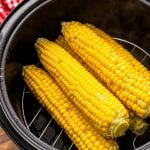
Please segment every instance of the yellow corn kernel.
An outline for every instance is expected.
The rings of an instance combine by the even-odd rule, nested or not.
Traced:
[[[64,36],[64,37],[68,44],[76,54],[78,54],[89,67],[94,70],[95,74],[96,72],[98,77],[99,78],[104,81],[112,92],[116,94],[116,95],[121,101],[124,104],[130,109],[134,111],[139,117],[145,118],[150,115],[150,80],[147,80],[143,74],[138,72],[126,59],[117,53],[116,52],[111,45],[102,38],[99,36],[91,29],[85,25],[78,22],[67,22],[62,24],[62,32]],[[142,108],[140,104],[139,106],[138,100],[142,100]],[[126,95],[123,93],[127,93]],[[144,107],[143,106],[146,106],[146,108]]]
[[[85,150],[85,149],[89,150],[93,149],[102,150],[106,149],[107,150],[113,149],[115,150],[119,149],[117,143],[113,140],[108,140],[103,137],[99,134],[98,130],[94,129],[90,123],[86,120],[81,111],[67,99],[63,93],[55,82],[52,77],[51,77],[43,70],[39,68],[34,65],[30,65],[28,66],[24,66],[23,69],[22,75],[25,81],[29,88],[34,94],[38,100],[47,110],[68,135],[72,141],[76,146],[79,150]]]
[[[101,80],[99,79],[101,78],[97,78],[97,74],[89,67],[88,66],[77,54],[73,51],[67,43],[62,35],[59,35],[57,39],[55,41],[56,43],[67,51],[76,59],[91,73],[103,84],[105,83]]]
[[[65,50],[59,46],[55,43],[43,38],[39,38],[35,44],[38,54],[38,56],[45,69],[51,74],[56,81],[58,85],[62,88],[64,92],[68,97],[93,123],[93,124],[100,132],[104,136],[117,137],[123,135],[126,130],[127,130],[128,126],[128,122],[129,120],[127,111],[117,98],[102,85],[75,59]],[[107,127],[106,123],[107,121]]]
[[[118,54],[126,60],[132,65],[134,66],[132,67],[136,67],[134,68],[145,76],[143,77],[147,77],[145,78],[150,79],[150,73],[148,69],[135,58],[134,57],[134,56],[130,54],[131,53],[127,51],[129,50],[127,50],[110,36],[103,31],[90,24],[85,24],[91,29],[99,36],[103,39],[109,44],[110,44],[117,53]]]

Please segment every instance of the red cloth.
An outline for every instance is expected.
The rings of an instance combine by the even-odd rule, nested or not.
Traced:
[[[10,12],[23,0],[0,0],[0,24],[1,24]]]

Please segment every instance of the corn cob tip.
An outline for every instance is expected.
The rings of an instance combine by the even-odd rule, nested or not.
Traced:
[[[71,22],[67,21],[63,21],[61,22],[62,32],[63,32],[66,27],[67,29],[68,25],[71,26],[69,25],[80,24],[80,25],[82,24],[76,21],[69,21]]]
[[[35,48],[38,53],[39,47],[38,49],[39,46],[37,45],[41,45],[39,44],[46,40],[48,39],[41,37],[37,39],[34,45]]]
[[[121,119],[119,119],[115,120],[116,121],[112,124],[111,129],[111,137],[116,137],[123,136],[125,132],[129,127],[129,123],[125,120]]]
[[[62,27],[68,22],[62,21],[61,24]]]
[[[26,69],[27,68],[31,65],[26,65],[22,67],[22,76],[24,76],[24,73]]]
[[[149,123],[145,123],[147,122],[142,120],[144,119],[138,118],[139,119],[135,118],[132,123],[132,126],[130,126],[130,130],[132,130],[132,132],[139,136],[143,134],[145,132],[149,125],[147,124]]]
[[[62,27],[67,24],[80,23],[76,21],[62,21],[61,24]]]
[[[37,67],[33,64],[29,65],[26,65],[22,67],[22,76],[24,76],[26,71],[30,69],[36,68]]]
[[[62,21],[61,24],[62,30],[61,28],[62,32],[63,32],[66,24],[70,22]]]
[[[26,73],[25,74],[26,68],[30,67],[27,65],[25,66],[23,66],[22,69],[22,77],[24,77]]]
[[[28,68],[32,68],[37,67],[33,64],[29,64],[31,65],[26,65],[22,67],[22,70],[26,70]]]
[[[40,43],[44,41],[45,41],[46,38],[41,37],[37,39],[35,43],[36,45],[36,43]]]

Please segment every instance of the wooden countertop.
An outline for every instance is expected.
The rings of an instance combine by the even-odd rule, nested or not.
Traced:
[[[5,133],[0,127],[0,150],[19,150],[19,148],[17,148],[17,147]]]

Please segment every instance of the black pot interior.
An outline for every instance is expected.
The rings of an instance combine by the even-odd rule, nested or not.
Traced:
[[[128,0],[124,1],[114,0],[115,1],[107,0],[93,0],[54,0],[34,11],[22,21],[11,38],[11,41],[9,47],[9,52],[7,55],[5,70],[6,82],[8,96],[12,106],[14,110],[22,122],[25,124],[23,116],[22,101],[22,94],[24,87],[24,83],[21,76],[21,69],[23,65],[30,64],[37,64],[38,62],[37,56],[34,47],[35,40],[39,37],[45,37],[53,41],[60,33],[61,25],[60,26],[61,21],[67,21],[76,20],[80,21],[84,23],[91,23],[95,25],[108,33],[113,36],[128,40],[140,46],[148,52],[149,52],[150,48],[150,43],[149,45],[150,37],[150,8],[147,6],[137,1]],[[25,95],[23,108],[25,113],[26,123],[29,124],[39,109],[40,105],[30,93],[26,93]],[[38,137],[39,137],[43,130],[47,124],[49,122],[50,118],[46,111],[43,108],[37,117],[30,127],[31,132]],[[60,134],[61,130],[54,120],[50,124],[48,128],[46,133],[41,137],[41,141],[42,140],[50,145],[52,145],[56,138]],[[120,150],[128,150],[133,149],[133,142],[135,135],[127,131],[126,135],[118,139],[120,146]],[[60,138],[57,142],[54,147],[61,149],[68,149],[71,144],[70,140],[66,136],[64,132]],[[148,129],[146,133],[140,137],[138,137],[135,143],[135,146],[138,147],[144,144],[150,140],[150,129]],[[149,59],[145,64],[150,64]],[[72,149],[76,149],[73,146]]]

